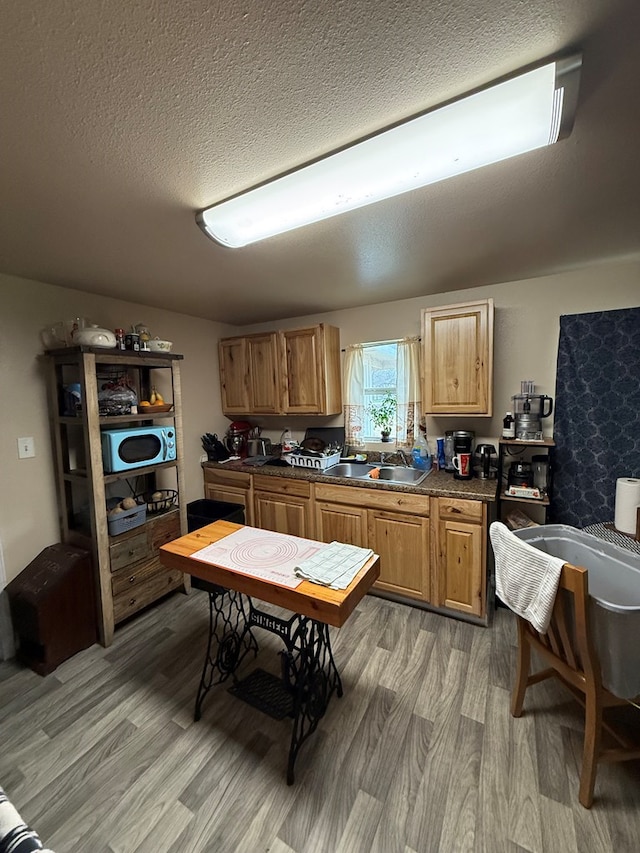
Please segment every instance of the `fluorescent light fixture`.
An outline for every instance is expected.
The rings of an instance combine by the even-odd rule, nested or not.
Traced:
[[[466,172],[554,143],[570,133],[573,124],[582,56],[574,55],[530,70],[415,117],[275,179],[200,211],[195,219],[206,234],[224,246],[239,247]]]

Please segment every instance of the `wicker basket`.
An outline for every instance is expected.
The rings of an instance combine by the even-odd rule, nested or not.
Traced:
[[[167,511],[177,504],[178,491],[170,489],[159,489],[152,492],[146,492],[141,495],[136,496],[137,501],[146,504],[146,511],[150,514]]]

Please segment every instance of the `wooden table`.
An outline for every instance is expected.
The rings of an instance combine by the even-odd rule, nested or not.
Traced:
[[[198,559],[194,554],[208,545],[214,544],[244,526],[219,520],[162,546],[159,558],[164,565],[197,577],[208,585],[210,618],[208,643],[202,675],[196,698],[194,718],[200,719],[203,700],[212,687],[231,678],[233,684],[231,691],[275,718],[292,717],[294,721],[288,760],[287,783],[293,785],[295,760],[302,743],[313,733],[326,710],[333,692],[342,697],[342,683],[332,655],[328,625],[340,628],[379,576],[378,556],[374,555],[364,566],[346,590],[335,590],[305,581],[293,589]],[[253,630],[256,626],[278,635],[284,643],[285,649],[281,654],[281,678],[258,668],[242,681],[237,678],[237,671],[248,653],[258,654],[258,644]],[[294,612],[288,620],[261,610],[253,604],[253,597]]]

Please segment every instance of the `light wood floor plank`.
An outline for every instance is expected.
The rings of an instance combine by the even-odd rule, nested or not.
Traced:
[[[461,711],[462,714],[480,723],[484,723],[487,700],[487,692],[489,684],[488,679],[481,679],[476,676],[478,672],[487,672],[489,665],[489,660],[491,648],[491,632],[474,630],[470,646],[470,654],[469,665]]]
[[[450,775],[439,848],[443,850],[454,850],[458,853],[473,853],[477,848],[476,838],[481,756],[482,752],[483,730],[482,725],[461,715],[456,741],[457,758],[455,772]]]
[[[122,851],[114,849],[114,853],[156,853],[160,850],[169,850],[193,818],[193,814],[177,801],[172,801],[169,808],[167,808],[157,821],[146,826],[147,833],[138,846],[134,848],[125,846]]]
[[[407,849],[405,845],[409,824],[416,807],[416,803],[427,759],[432,729],[432,722],[413,714],[409,723],[399,759],[396,766],[396,771],[391,781],[371,849],[372,853],[403,853]]]
[[[507,830],[509,823],[509,811],[511,731],[514,721],[509,712],[510,694],[504,689],[490,685],[488,688],[480,774],[480,787],[477,820],[477,853],[507,853],[511,848]]]
[[[423,777],[407,839],[411,845],[420,849],[420,838],[438,839],[441,833],[446,805],[446,798],[450,777],[456,773],[456,743],[462,698],[467,672],[469,655],[452,648],[448,661],[445,677],[436,701],[432,704],[433,712],[433,729]]]
[[[382,803],[378,800],[364,792],[360,791],[357,797],[344,832],[336,849],[336,853],[366,853],[370,850],[372,841],[375,835],[382,810]]]
[[[542,837],[541,818],[539,806],[539,780],[537,774],[537,757],[535,737],[535,726],[533,716],[525,715],[512,722],[510,743],[511,747],[509,777],[510,782],[509,799],[509,838],[515,843],[527,850],[536,851],[542,849]]]

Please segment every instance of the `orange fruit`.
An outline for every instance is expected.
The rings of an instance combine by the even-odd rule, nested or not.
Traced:
[[[149,406],[151,405],[149,401],[143,400],[144,401],[140,401],[139,405],[145,407]]]

